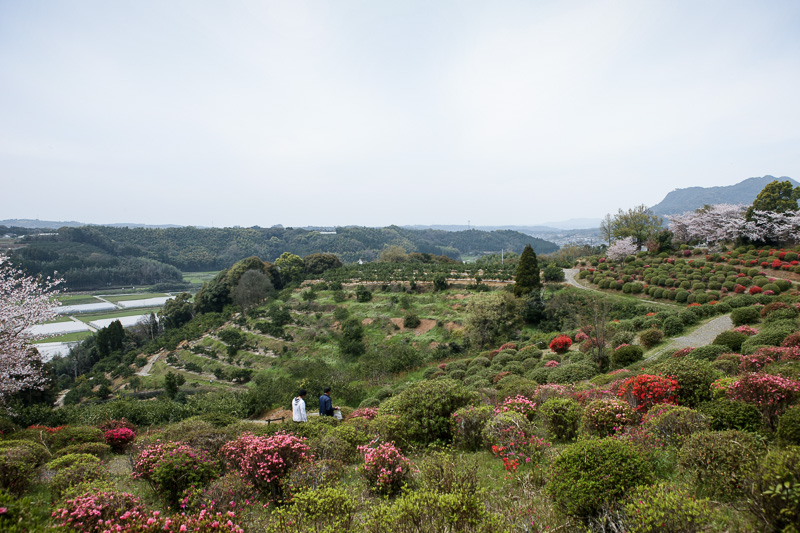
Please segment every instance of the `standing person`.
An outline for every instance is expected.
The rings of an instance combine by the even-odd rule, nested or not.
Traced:
[[[307,422],[307,418],[306,409],[305,398],[308,391],[301,389],[298,394],[298,396],[294,398],[292,403],[293,413],[293,421],[298,422]]]
[[[331,387],[325,387],[323,393],[319,398],[319,412],[320,416],[334,416],[334,409],[340,409],[337,407],[333,408],[332,401],[330,395]]]

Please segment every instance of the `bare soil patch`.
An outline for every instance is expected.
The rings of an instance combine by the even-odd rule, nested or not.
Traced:
[[[421,319],[420,325],[412,330],[417,336],[421,335],[433,329],[436,325],[436,321],[432,319]],[[400,331],[408,331],[409,329],[404,327],[403,322],[403,318],[391,318],[390,320],[394,325],[398,327]]]

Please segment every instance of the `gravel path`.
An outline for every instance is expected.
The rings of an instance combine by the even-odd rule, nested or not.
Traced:
[[[734,327],[729,314],[717,317],[699,326],[689,334],[673,338],[661,347],[652,355],[647,358],[649,360],[665,354],[672,353],[683,348],[705,346],[711,344],[717,335]],[[602,292],[582,285],[576,280],[576,274],[580,271],[577,269],[564,269],[566,283],[579,288],[598,292]]]

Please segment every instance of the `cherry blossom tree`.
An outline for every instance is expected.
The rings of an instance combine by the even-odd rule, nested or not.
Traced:
[[[608,259],[615,261],[621,260],[628,256],[635,254],[638,250],[633,237],[627,237],[625,238],[619,239],[609,246],[606,252]]]
[[[775,243],[779,245],[784,242],[800,240],[800,211],[773,212],[756,210],[751,212],[751,219],[744,223],[740,233],[752,241]]]
[[[31,326],[55,318],[58,302],[51,297],[58,291],[54,288],[64,280],[39,279],[28,276],[10,264],[7,256],[0,255],[0,401],[4,401],[8,396],[27,389],[43,389],[47,381],[41,370],[41,355],[29,343],[37,337],[30,332]]]
[[[724,241],[732,241],[739,237],[745,224],[745,215],[747,207],[743,205],[721,204],[716,204],[693,211],[677,215],[670,215],[666,217],[669,221],[669,228],[673,235],[674,240],[685,243],[695,239],[709,243],[714,243]]]

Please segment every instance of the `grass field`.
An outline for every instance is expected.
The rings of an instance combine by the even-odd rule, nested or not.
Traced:
[[[163,293],[142,293],[140,294],[132,294],[112,295],[104,296],[102,297],[110,302],[115,303],[123,301],[127,301],[147,299],[151,298],[166,297],[170,295]]]
[[[188,283],[197,284],[202,284],[213,279],[218,273],[218,271],[210,271],[206,272],[183,272],[183,281]]]
[[[138,308],[136,309],[113,311],[105,313],[100,313],[85,315],[77,315],[76,318],[85,323],[88,323],[95,320],[99,320],[111,318],[115,318],[140,315],[146,315],[152,313],[158,313],[161,308]]]
[[[87,331],[83,331],[68,334],[45,338],[38,341],[36,343],[66,342],[70,342],[79,341],[89,337],[93,335],[93,332]]]
[[[76,294],[72,295],[62,295],[57,298],[63,305],[82,305],[89,304],[100,303],[100,300],[91,295],[81,294]]]

